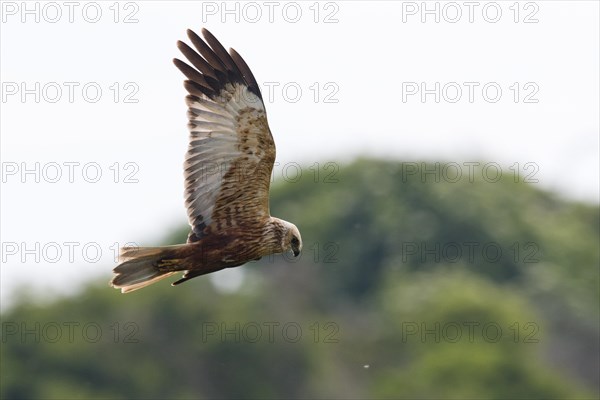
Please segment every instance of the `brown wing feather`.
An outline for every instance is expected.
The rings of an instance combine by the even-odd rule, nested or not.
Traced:
[[[194,242],[207,235],[241,227],[247,228],[261,226],[270,215],[268,198],[272,170],[275,159],[275,145],[268,124],[262,97],[254,76],[239,54],[230,49],[230,55],[210,32],[203,30],[203,34],[208,44],[192,31],[187,34],[200,54],[185,44],[177,45],[193,67],[180,60],[174,60],[175,64],[189,79],[184,85],[190,94],[187,98],[190,135],[189,146],[184,167],[186,200],[189,221],[192,230],[187,242]]]
[[[235,227],[249,227],[269,217],[269,190],[272,170],[275,159],[275,146],[268,125],[265,113],[254,109],[245,109],[240,112],[238,119],[239,149],[242,153],[223,177],[223,184],[213,212],[214,227],[219,231]]]

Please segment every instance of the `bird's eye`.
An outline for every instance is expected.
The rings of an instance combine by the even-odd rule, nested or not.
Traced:
[[[294,236],[291,240],[291,243],[294,245],[298,245],[299,243],[299,242],[298,238]]]

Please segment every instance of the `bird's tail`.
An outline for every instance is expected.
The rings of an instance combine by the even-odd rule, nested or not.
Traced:
[[[174,256],[179,248],[186,246],[186,245],[167,246],[165,247],[123,247],[120,252],[119,258],[120,264],[112,271],[116,274],[111,281],[110,285],[117,289],[121,289],[121,293],[128,293],[145,287],[184,269],[178,267]]]

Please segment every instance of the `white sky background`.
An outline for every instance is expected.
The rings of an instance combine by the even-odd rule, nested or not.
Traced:
[[[399,160],[494,161],[506,168],[514,164],[535,163],[540,186],[556,191],[563,197],[597,203],[599,199],[599,2],[593,1],[477,2],[469,23],[469,7],[463,3],[427,2],[429,9],[439,8],[439,24],[433,14],[422,16],[422,2],[273,2],[272,17],[268,2],[227,3],[227,9],[239,11],[224,15],[223,2],[128,2],[74,2],[72,20],[66,2],[28,2],[31,15],[24,12],[22,2],[4,1],[0,32],[2,97],[0,113],[2,177],[1,204],[2,265],[0,270],[2,306],[9,305],[21,283],[28,282],[44,293],[76,291],[85,280],[101,276],[110,279],[115,243],[156,244],[165,234],[184,223],[182,162],[187,145],[183,77],[170,60],[180,56],[174,43],[179,39],[186,41],[186,29],[208,27],[226,48],[233,47],[241,53],[261,84],[277,146],[277,161],[282,165],[294,162],[307,166],[316,162],[347,161],[361,155],[378,156]],[[422,102],[420,93],[406,97],[406,89],[424,82],[430,90],[440,83],[440,103],[429,93]],[[485,99],[481,88],[489,82],[503,91],[497,103],[493,86]],[[39,183],[34,174],[22,175],[22,167],[32,169],[39,163]],[[462,97],[453,104],[456,84],[462,88]],[[475,82],[472,103],[465,82]],[[97,183],[87,182],[94,179],[97,165],[103,174]],[[103,91],[96,103],[92,101],[97,86]],[[491,23],[499,7],[502,13],[497,23]],[[515,88],[519,87],[519,102],[514,102]],[[267,82],[277,85],[271,96]],[[67,163],[74,163],[72,181]],[[297,86],[303,92],[294,103]],[[525,103],[528,93],[537,103]],[[129,173],[137,183],[125,183]],[[128,93],[137,103],[125,102]],[[462,17],[453,24],[458,8]],[[102,14],[93,24],[98,7]],[[96,262],[95,249],[103,253]],[[124,23],[125,16],[138,22]],[[63,175],[55,184],[57,170]],[[23,98],[22,88],[31,89]],[[74,88],[71,103],[69,85]],[[281,178],[281,167],[274,174]]]

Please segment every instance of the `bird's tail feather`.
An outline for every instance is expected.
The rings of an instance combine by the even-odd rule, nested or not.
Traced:
[[[120,264],[112,271],[116,274],[110,283],[111,286],[121,290],[122,293],[128,293],[145,287],[169,276],[175,273],[179,270],[176,265],[170,265],[168,269],[159,268],[159,263],[172,258],[175,250],[187,245],[175,245],[177,246],[157,247],[122,247],[119,257]]]

